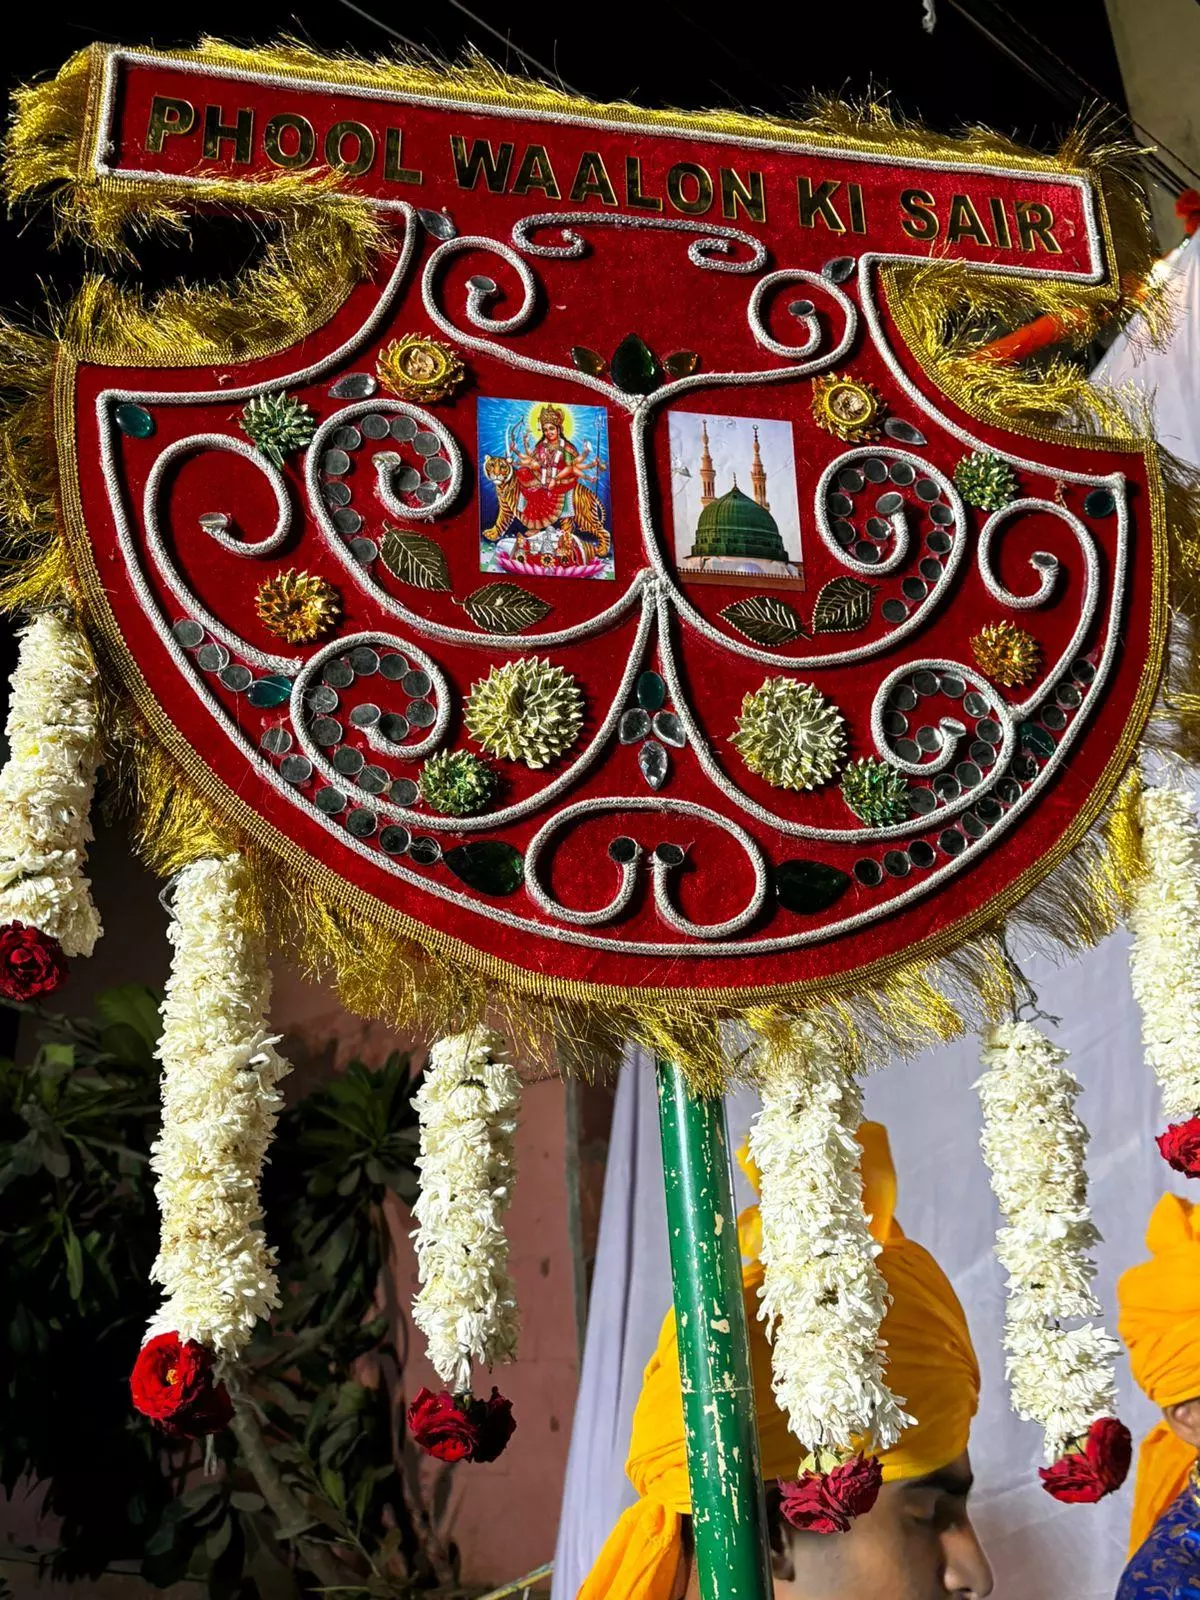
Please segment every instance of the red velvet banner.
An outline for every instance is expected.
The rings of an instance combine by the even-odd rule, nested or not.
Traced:
[[[476,104],[253,75],[112,52],[94,108],[94,158],[107,183],[256,178],[331,159],[385,208],[394,248],[330,321],[287,349],[233,366],[152,371],[63,363],[65,506],[128,683],[163,736],[217,796],[356,889],[471,952],[531,973],[632,988],[762,990],[840,977],[951,942],[1007,906],[1081,835],[1125,766],[1154,688],[1164,623],[1156,483],[1139,450],[1004,431],[937,391],[906,348],[880,265],[898,257],[950,255],[997,270],[1097,281],[1105,275],[1103,203],[1086,178],[1043,167],[868,156],[765,127],[757,139],[609,113]]]

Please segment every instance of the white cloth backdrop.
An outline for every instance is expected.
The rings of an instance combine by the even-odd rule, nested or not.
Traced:
[[[969,1037],[878,1074],[867,1085],[867,1114],[888,1125],[899,1176],[899,1217],[906,1231],[933,1251],[951,1278],[966,1308],[983,1371],[983,1395],[971,1445],[978,1481],[975,1518],[996,1571],[996,1600],[1111,1600],[1123,1562],[1132,1484],[1097,1507],[1063,1507],[1043,1493],[1035,1471],[1041,1462],[1039,1429],[1019,1421],[1009,1409],[1002,1357],[1003,1277],[991,1253],[997,1216],[978,1146],[980,1114],[972,1086],[979,1073],[977,1041]],[[669,1297],[669,1271],[652,1064],[635,1056],[624,1069],[617,1097],[587,1339],[568,1465],[551,1600],[573,1600],[612,1523],[633,1498],[623,1470],[632,1411]],[[1124,934],[1061,966],[1034,957],[1023,962],[1048,1011],[1063,1018],[1056,1032],[1085,1088],[1079,1108],[1092,1133],[1089,1164],[1094,1212],[1101,1231],[1098,1288],[1110,1329],[1116,1330],[1115,1279],[1125,1266],[1142,1257],[1145,1222],[1156,1198],[1166,1188],[1188,1191],[1159,1158],[1153,1136],[1161,1125],[1156,1089],[1142,1058],[1137,1012],[1130,992]],[[1137,339],[1119,339],[1096,372],[1097,379],[1138,385],[1155,406],[1157,433],[1172,452],[1200,464],[1200,250],[1192,243],[1175,256],[1168,286],[1179,313],[1174,339],[1162,352]],[[1153,1422],[1152,1409],[1133,1388],[1122,1361],[1120,1411],[1137,1439]],[[730,1101],[731,1135],[736,1146],[754,1112],[751,1098],[743,1093]]]

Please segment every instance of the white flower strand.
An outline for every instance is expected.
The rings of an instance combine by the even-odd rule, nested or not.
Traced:
[[[444,1383],[456,1393],[469,1392],[472,1361],[488,1367],[514,1358],[520,1326],[514,1286],[508,1271],[508,1242],[503,1223],[515,1176],[515,1139],[521,1087],[518,1073],[507,1059],[505,1041],[495,1032],[481,1028],[439,1040],[432,1046],[422,1086],[413,1098],[420,1120],[421,1193],[413,1209],[418,1226],[414,1232],[421,1288],[412,1307],[415,1322],[426,1336],[430,1361]]]
[[[0,924],[19,921],[59,940],[67,956],[90,955],[102,930],[83,869],[92,834],[89,817],[100,753],[95,666],[85,641],[71,623],[49,611],[37,617],[23,630],[6,728],[11,753],[0,775]]]
[[[1092,1284],[1096,1268],[1090,1253],[1099,1238],[1088,1204],[1085,1160],[1088,1134],[1074,1107],[1082,1086],[1064,1066],[1068,1054],[1026,1020],[991,1027],[984,1036],[981,1060],[987,1070],[976,1086],[985,1116],[981,1144],[1004,1220],[996,1235],[996,1255],[1008,1274],[1006,1330],[1007,1369],[1014,1408],[1022,1418],[1040,1423],[1046,1434],[1046,1461],[1056,1461],[1071,1440],[1085,1435],[1096,1417],[1114,1414],[1116,1341],[1092,1322],[1070,1330],[1062,1322],[1100,1314]]]
[[[182,870],[175,884],[170,939],[175,951],[164,1003],[161,1042],[163,1125],[151,1154],[161,1215],[161,1246],[150,1276],[165,1288],[165,1301],[149,1325],[147,1337],[171,1331],[232,1357],[248,1342],[256,1322],[278,1304],[274,1251],[265,1241],[258,1183],[282,1099],[276,1084],[290,1070],[266,1024],[272,983],[263,942],[244,914],[250,876],[243,856],[201,860]]]
[[[1145,874],[1136,885],[1129,923],[1133,936],[1130,963],[1133,991],[1142,1013],[1142,1033],[1146,1058],[1157,1076],[1166,1117],[1172,1121],[1186,1120],[1200,1111],[1200,832],[1188,792],[1173,786],[1146,787],[1139,801]]]
[[[875,1260],[881,1247],[872,1239],[863,1207],[860,1148],[855,1135],[862,1116],[861,1090],[852,1075],[810,1032],[798,1058],[779,1063],[762,1089],[762,1108],[749,1133],[749,1150],[761,1176],[761,1259],[765,1270],[759,1312],[772,1342],[772,1382],[775,1395],[805,1453],[831,1452],[842,1458],[865,1441],[881,1451],[890,1448],[911,1420],[885,1382],[885,1352],[878,1335],[888,1301],[887,1284]]]

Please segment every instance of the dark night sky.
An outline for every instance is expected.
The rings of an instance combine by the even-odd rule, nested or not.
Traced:
[[[475,22],[449,0],[353,0],[426,50],[451,58],[473,43],[498,62],[520,71],[522,62],[484,23],[558,73],[569,86],[598,99],[627,98],[649,105],[737,105],[785,113],[816,91],[862,94],[887,90],[899,109],[944,132],[977,121],[1045,148],[1052,148],[1082,102],[1064,87],[1069,75],[1043,56],[1040,67],[1055,89],[1040,85],[960,13],[967,7],[993,30],[1014,37],[1013,16],[1106,98],[1124,104],[1102,0],[1006,0],[1008,18],[994,0],[937,0],[938,23],[931,37],[921,27],[921,0],[835,0],[828,4],[706,4],[704,0],[607,0],[607,4],[529,4],[468,0]],[[386,32],[339,0],[297,6],[294,0],[216,0],[97,8],[69,0],[52,8],[26,7],[21,38],[6,39],[5,88],[52,71],[75,50],[95,40],[166,47],[186,45],[205,32],[249,44],[292,33],[321,48],[385,54],[394,44]],[[73,250],[51,255],[48,219],[18,214],[7,226],[0,262],[0,304],[34,309],[46,280],[65,291],[80,267]],[[235,270],[244,258],[245,245],[229,226],[200,232],[192,266],[208,274]],[[146,251],[144,261],[150,279],[184,268],[182,260]],[[1016,47],[1032,61],[1039,52],[1017,35]]]

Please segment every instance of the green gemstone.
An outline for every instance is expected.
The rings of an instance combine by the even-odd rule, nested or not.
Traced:
[[[817,861],[798,859],[783,862],[775,869],[775,888],[778,901],[785,909],[802,914],[813,914],[824,910],[835,903],[851,885],[851,876],[841,870]]]
[[[645,671],[638,677],[636,693],[639,706],[650,713],[662,708],[666,698],[666,686],[662,677],[657,672]]]
[[[520,888],[524,879],[523,854],[510,844],[497,840],[479,840],[456,846],[444,853],[443,862],[457,878],[469,887],[489,895],[508,896]]]
[[[661,377],[660,367],[652,351],[638,335],[631,333],[622,340],[613,355],[610,367],[611,378],[616,387],[627,393],[648,394],[658,387]]]
[[[1116,511],[1116,501],[1114,495],[1108,489],[1095,489],[1084,499],[1083,508],[1088,516],[1097,518],[1111,516]]]
[[[141,406],[130,403],[124,403],[117,406],[113,414],[118,428],[128,436],[136,438],[147,438],[155,432],[155,423],[149,412]]]
[[[1020,742],[1045,761],[1054,755],[1056,747],[1055,741],[1043,728],[1031,722],[1022,722],[1019,727]]]
[[[258,708],[274,708],[285,704],[290,697],[292,684],[288,679],[275,675],[256,680],[245,695],[249,703]]]

